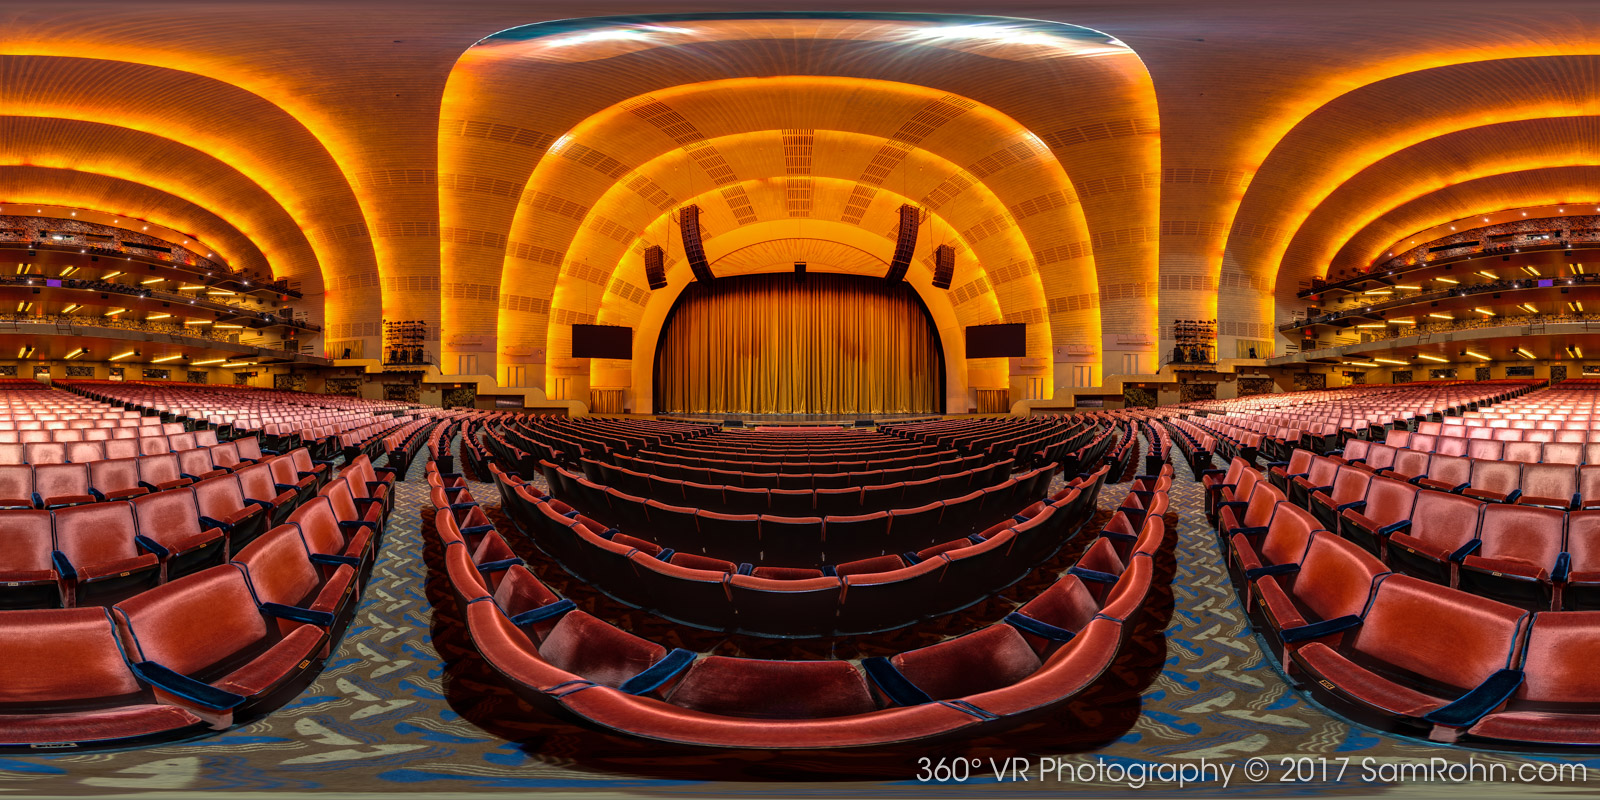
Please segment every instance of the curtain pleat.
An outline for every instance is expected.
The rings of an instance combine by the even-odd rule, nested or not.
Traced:
[[[903,283],[888,286],[880,278],[814,273],[800,284],[788,273],[728,277],[689,285],[681,296],[662,337],[656,363],[655,408],[662,413],[863,414],[934,413],[940,411],[941,344],[913,288]]]

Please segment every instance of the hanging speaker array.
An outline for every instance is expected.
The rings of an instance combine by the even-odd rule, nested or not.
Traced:
[[[885,278],[890,284],[903,280],[908,269],[915,249],[920,220],[920,213],[918,208],[910,204],[904,204],[899,209],[900,222],[897,233],[896,245],[891,263]]]
[[[665,288],[668,284],[665,273],[664,250],[660,245],[651,245],[644,250],[644,267],[648,285],[651,290]]]
[[[932,283],[935,288],[946,290],[950,288],[953,279],[955,264],[955,250],[953,246],[946,244],[941,244],[934,251],[934,265]]]
[[[686,259],[696,279],[702,281],[712,281],[715,277],[709,266],[702,240],[699,220],[700,210],[697,205],[691,204],[682,208],[680,212],[680,229]]]

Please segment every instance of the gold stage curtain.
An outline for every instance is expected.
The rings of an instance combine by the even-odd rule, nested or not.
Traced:
[[[942,350],[939,337],[914,289],[902,282],[889,286],[881,278],[834,274],[812,274],[800,283],[789,272],[721,278],[688,286],[670,316],[656,354],[655,410],[669,413],[820,414],[824,415],[938,413],[942,404]]]

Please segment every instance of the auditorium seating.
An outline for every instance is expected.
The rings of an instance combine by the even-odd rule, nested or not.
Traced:
[[[1428,475],[1397,481],[1396,469],[1372,470],[1365,464],[1340,463],[1341,455],[1293,458],[1304,477],[1281,476],[1308,484],[1304,496],[1280,497],[1266,473],[1236,459],[1207,491],[1219,499],[1218,532],[1230,531],[1229,572],[1253,623],[1294,680],[1328,706],[1366,725],[1445,741],[1583,745],[1599,742],[1585,693],[1597,688],[1583,665],[1594,656],[1594,585],[1600,514],[1581,510],[1582,488],[1566,482],[1585,462],[1571,447],[1549,449],[1552,460],[1504,461],[1471,462],[1473,472],[1490,464],[1505,464],[1518,478],[1510,492],[1501,483],[1474,493],[1454,457],[1433,455]],[[1440,434],[1386,435],[1398,454],[1448,440]],[[1495,420],[1497,405],[1484,404],[1470,419]],[[1550,391],[1519,395],[1518,401],[1537,402]],[[1566,424],[1557,420],[1504,420],[1518,422]],[[1484,426],[1484,431],[1539,429]],[[1522,440],[1477,439],[1504,445]],[[1563,497],[1571,486],[1578,498]],[[1315,484],[1309,478],[1323,464]]]
[[[1126,510],[1144,520],[1132,542],[1099,537],[1078,568],[1001,623],[933,645],[864,661],[778,661],[703,655],[653,644],[587,614],[551,591],[514,557],[472,498],[470,486],[430,465],[427,473],[441,561],[464,611],[475,650],[528,702],[616,733],[659,741],[723,747],[801,749],[854,747],[956,735],[966,736],[1059,706],[1095,679],[1116,658],[1125,626],[1135,618],[1153,581],[1153,559],[1170,547],[1161,515],[1171,469],[1143,481]],[[503,506],[525,534],[564,566],[627,602],[647,608],[674,603],[717,621],[714,627],[745,633],[784,628],[788,637],[832,633],[821,620],[837,619],[838,632],[882,630],[949,610],[958,587],[979,579],[985,559],[1020,547],[1065,508],[1081,514],[1094,504],[1080,499],[1103,484],[1107,465],[969,541],[936,543],[919,553],[888,554],[817,568],[744,567],[709,555],[682,553],[597,523],[556,496],[547,495],[490,459],[482,463],[502,492]],[[588,480],[564,469],[555,476],[576,488]]]

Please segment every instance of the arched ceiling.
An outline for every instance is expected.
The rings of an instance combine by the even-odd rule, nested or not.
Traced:
[[[1002,316],[1036,325],[1037,358],[1046,360],[1054,338],[1099,352],[1104,337],[1150,341],[1154,302],[1154,233],[1136,225],[1155,209],[1157,158],[1152,91],[1136,58],[1113,39],[1078,28],[993,19],[902,15],[750,15],[584,20],[522,28],[492,37],[463,55],[447,89],[441,126],[441,224],[445,233],[445,319],[472,324],[480,351],[493,341],[482,324],[492,288],[515,285],[535,292],[500,295],[499,349],[510,351],[549,344],[552,359],[562,358],[557,328],[596,310],[565,307],[559,281],[549,306],[537,301],[554,273],[609,287],[621,244],[687,195],[719,190],[705,212],[726,208],[732,225],[821,216],[818,203],[836,203],[827,213],[856,225],[883,194],[907,198],[957,231],[973,230],[989,282],[966,276],[969,294],[1014,281],[1028,292],[1003,291]],[[1131,137],[1090,137],[1080,131],[1090,109],[1137,114],[1151,122]],[[1104,257],[1120,267],[1114,278],[1098,275],[1093,264]],[[751,197],[774,189],[785,202],[757,203]],[[1103,297],[1115,297],[1117,312],[1097,313]],[[843,192],[835,199],[815,187],[827,181]]]
[[[1117,373],[1116,350],[1132,351],[1171,320],[1220,316],[1223,338],[1266,339],[1300,281],[1387,245],[1378,243],[1467,208],[1544,201],[1557,186],[1533,175],[1585,166],[1579,141],[1543,138],[1548,154],[1522,160],[1469,132],[1596,114],[1600,23],[1589,2],[1534,0],[1511,7],[1464,0],[1351,0],[1333,6],[1237,0],[995,5],[985,13],[1044,18],[1046,23],[874,14],[549,22],[554,18],[658,12],[660,4],[607,1],[537,8],[476,0],[441,7],[421,0],[332,0],[287,11],[279,4],[98,3],[64,0],[0,11],[2,174],[38,179],[39,202],[97,204],[46,177],[63,170],[147,187],[146,210],[212,238],[234,264],[326,281],[331,339],[376,337],[383,318],[442,320],[464,338],[443,351],[498,353],[502,315],[544,315],[547,338],[561,273],[577,235],[539,270],[508,271],[520,214],[532,221],[536,171],[553,143],[594,116],[633,99],[724,80],[784,76],[870,80],[930,89],[992,109],[1038,137],[1070,183],[1077,203],[1041,216],[1081,215],[1084,237],[1046,246],[1026,233],[1042,305],[1006,300],[1003,315],[1039,321],[1056,345],[1089,346]],[[671,107],[712,140],[795,128],[893,140],[865,102],[813,105],[806,124],[726,99],[753,92]],[[604,153],[628,174],[683,146],[629,110],[607,132]],[[729,148],[738,180],[789,180],[762,151]],[[924,138],[950,140],[930,154],[968,171],[975,162],[952,133],[971,111]],[[579,186],[597,209],[617,180]],[[1039,253],[1089,253],[1079,265],[1043,261]],[[1009,210],[1008,181],[978,179]],[[747,4],[710,0],[696,8],[740,12]],[[814,0],[817,11],[850,12],[844,0]],[[653,220],[662,210],[651,206],[615,216]],[[998,269],[989,256],[974,252],[986,273]],[[1073,223],[1051,222],[1063,238]]]
[[[1470,128],[1436,137],[1381,159],[1338,187],[1306,220],[1291,239],[1284,253],[1283,291],[1296,287],[1297,270],[1320,264],[1315,274],[1323,273],[1333,257],[1357,232],[1397,207],[1466,182],[1475,182],[1491,176],[1512,175],[1530,170],[1600,164],[1600,116],[1550,118],[1500,123]],[[1493,199],[1490,208],[1507,208],[1517,203]]]
[[[215,213],[179,195],[159,190],[138,182],[70,169],[57,169],[37,166],[11,165],[0,167],[0,200],[60,206],[69,209],[91,209],[146,220],[200,240],[235,268],[271,275],[271,268],[256,242]]]
[[[1600,202],[1600,163],[1535,169],[1498,174],[1455,184],[1396,206],[1366,225],[1347,240],[1331,262],[1333,269],[1365,267],[1398,247],[1409,249],[1413,240],[1419,244],[1448,235],[1449,230],[1432,230],[1454,222],[1463,231],[1491,223],[1483,221],[1483,215],[1505,216],[1503,209],[1534,208],[1533,217],[1553,217],[1563,213],[1598,213],[1595,202]],[[1536,210],[1545,206],[1552,206],[1544,211]]]

